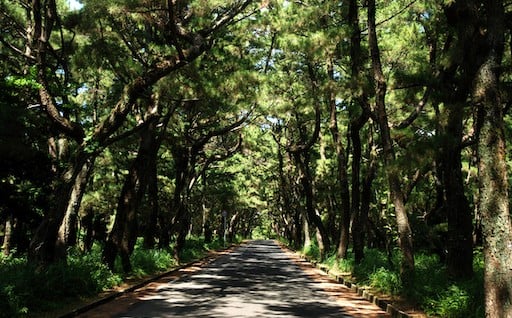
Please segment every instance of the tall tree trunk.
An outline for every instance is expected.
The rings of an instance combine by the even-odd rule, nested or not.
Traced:
[[[230,219],[228,223],[228,240],[229,242],[233,242],[234,239],[236,234],[236,226],[238,222],[239,216],[239,212],[234,212]]]
[[[6,220],[4,224],[4,234],[2,246],[2,252],[4,256],[9,256],[11,251],[12,241],[15,228],[16,227],[15,220],[13,213],[9,211],[7,214],[7,216]]]
[[[365,205],[371,203],[364,201],[363,195],[364,191],[370,191],[371,196],[371,186],[373,178],[373,164],[369,165],[366,181],[362,190],[360,186],[361,152],[361,142],[360,131],[369,119],[370,111],[366,89],[364,84],[364,80],[361,75],[363,67],[363,63],[361,45],[361,34],[359,16],[359,8],[357,0],[349,0],[348,22],[351,29],[350,46],[351,71],[352,83],[352,90],[355,97],[355,101],[361,109],[361,114],[356,118],[350,113],[350,137],[352,141],[352,170],[351,215],[353,220],[352,229],[354,252],[356,263],[358,263],[364,258],[364,234],[368,212],[365,208]],[[370,188],[365,190],[369,186]]]
[[[481,1],[469,0],[465,1],[455,1],[444,8],[448,26],[447,30],[452,33],[446,38],[450,39],[444,47],[449,59],[440,72],[442,100],[447,110],[446,124],[440,126],[444,138],[441,159],[438,163],[441,173],[441,179],[444,190],[445,208],[448,224],[447,255],[446,259],[449,275],[460,278],[465,278],[473,276],[473,249],[472,243],[473,221],[472,212],[464,192],[464,182],[461,169],[462,167],[461,160],[464,112],[471,89],[471,84],[480,66],[484,61],[484,55],[488,50],[488,46],[485,42],[486,32],[481,32],[487,28],[482,25],[486,19],[494,20],[494,17],[488,16]]]
[[[372,140],[368,146],[368,156],[370,159],[366,169],[365,175],[361,189],[361,202],[357,209],[353,207],[355,215],[353,223],[353,233],[354,255],[356,264],[360,264],[364,257],[365,237],[365,233],[367,232],[368,224],[368,218],[372,196],[372,186],[376,171],[376,159],[372,152],[373,142]],[[358,194],[354,193],[353,197]],[[353,147],[356,147],[355,142]],[[359,135],[358,131],[357,135]]]
[[[147,221],[144,236],[144,246],[147,248],[155,248],[155,242],[157,235],[161,240],[161,235],[158,235],[158,223],[162,216],[159,202],[158,179],[158,153],[167,129],[171,116],[175,112],[175,107],[172,107],[160,123],[162,126],[158,135],[155,128],[151,126],[148,133],[152,135],[147,137],[151,139],[148,148],[148,198],[150,207],[147,216]],[[158,95],[154,103],[156,106],[158,103]],[[160,224],[160,230],[162,230],[162,224]],[[168,246],[169,242],[168,243],[163,246]],[[150,112],[153,110],[150,107]]]
[[[301,173],[301,177],[300,179],[305,201],[306,214],[309,222],[313,224],[318,229],[320,236],[318,241],[321,260],[326,255],[324,254],[330,250],[330,240],[326,229],[320,217],[316,212],[314,205],[314,201],[313,182],[310,170],[309,161],[309,150],[295,154],[295,160],[296,160]]]
[[[138,210],[144,194],[146,190],[151,168],[150,165],[152,159],[156,154],[158,147],[155,146],[156,140],[156,135],[155,131],[157,122],[156,117],[147,119],[153,121],[145,127],[141,133],[140,143],[137,155],[132,164],[127,175],[120,194],[113,227],[110,233],[103,252],[103,257],[109,268],[113,269],[116,256],[120,254],[123,270],[127,273],[131,272],[131,268],[130,257],[133,251],[136,241],[138,233],[138,225],[137,218]]]
[[[293,190],[285,174],[284,165],[283,148],[279,141],[278,136],[274,136],[277,146],[278,167],[279,175],[280,191],[280,195],[282,199],[282,204],[284,213],[292,217],[293,221],[290,225],[291,239],[292,246],[297,249],[303,244],[303,231],[302,216],[301,209],[297,207],[293,202]]]
[[[462,160],[461,156],[463,131],[463,122],[464,106],[463,102],[455,102],[448,105],[447,110],[448,113],[447,124],[444,128],[442,154],[440,165],[442,169],[442,182],[445,194],[445,208],[448,224],[448,241],[446,242],[447,254],[446,260],[448,273],[453,277],[464,278],[472,277],[473,271],[472,218],[471,210],[464,192],[464,179],[462,173]]]
[[[94,166],[95,156],[90,156],[85,162],[85,163],[80,170],[74,182],[62,222],[59,228],[58,237],[58,246],[61,248],[66,248],[76,244],[78,214],[81,202],[88,182]],[[65,253],[65,251],[61,251],[60,253]]]
[[[481,214],[485,264],[484,278],[486,317],[512,317],[512,259],[511,255],[512,239],[512,222],[510,212],[508,190],[509,185],[507,171],[503,113],[499,88],[500,69],[504,45],[504,11],[502,1],[490,1],[485,1],[487,12],[487,31],[486,38],[489,50],[486,54],[484,62],[479,69],[475,80],[474,97],[482,119],[478,142],[480,203],[479,210]]]
[[[181,261],[181,254],[185,246],[186,238],[191,225],[191,218],[190,214],[188,210],[188,205],[185,200],[182,202],[180,202],[180,205],[177,211],[177,215],[173,224],[174,231],[177,235],[175,245],[173,251],[175,259],[179,262]]]
[[[85,231],[85,233],[83,241],[84,248],[83,248],[85,252],[89,252],[91,249],[93,244],[94,234],[94,209],[91,205],[85,209],[84,214],[84,215],[81,219],[81,223],[82,227]]]
[[[148,172],[149,173],[148,180],[148,195],[149,207],[147,213],[147,217],[145,226],[144,241],[144,248],[150,249],[155,247],[155,242],[157,230],[158,218],[160,211],[158,192],[158,181],[157,160],[158,148],[150,154],[151,158],[149,163]]]
[[[77,214],[86,185],[94,162],[94,157],[87,154],[82,150],[78,154],[74,164],[70,169],[62,175],[62,181],[56,190],[55,201],[55,206],[46,214],[41,223],[36,230],[30,243],[28,255],[29,260],[33,263],[44,265],[60,260],[65,260],[67,247],[67,237],[61,227],[66,216]]]
[[[337,171],[338,180],[340,188],[341,210],[341,220],[340,237],[336,255],[338,259],[343,259],[347,258],[347,254],[350,235],[350,221],[351,217],[350,204],[350,194],[347,169],[347,157],[338,126],[338,120],[337,109],[334,90],[330,89],[328,94],[330,121],[329,127],[333,140],[334,147],[336,155]],[[334,68],[332,58],[328,59],[328,67],[327,71],[329,76],[329,81],[334,81]]]
[[[171,231],[177,235],[176,241],[174,247],[174,257],[179,261],[181,252],[184,246],[187,231],[189,227],[187,205],[186,207],[187,184],[190,177],[191,154],[187,146],[177,146],[172,149],[175,166],[175,187],[173,197],[171,204],[171,209],[175,214],[172,220],[172,229]]]
[[[401,187],[401,178],[398,170],[391,167],[395,158],[395,153],[393,145],[387,116],[385,100],[387,87],[381,64],[378,43],[375,20],[375,15],[376,11],[375,0],[368,0],[368,35],[372,64],[373,76],[375,83],[375,92],[376,96],[375,107],[376,116],[380,131],[380,140],[383,148],[386,172],[392,201],[394,205],[399,236],[399,246],[403,255],[401,266],[401,276],[403,281],[406,285],[410,283],[414,273],[414,256],[412,234],[405,205],[405,199],[403,191]]]
[[[303,226],[302,231],[304,235],[304,240],[303,238],[304,243],[304,247],[310,247],[311,245],[311,235],[309,226],[309,222],[307,216],[302,216],[303,219],[302,224]]]

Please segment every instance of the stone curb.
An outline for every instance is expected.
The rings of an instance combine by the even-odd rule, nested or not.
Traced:
[[[388,301],[377,296],[373,294],[367,289],[362,286],[358,286],[358,285],[347,280],[341,275],[334,275],[329,273],[329,268],[325,265],[312,260],[300,255],[301,261],[310,263],[312,267],[314,267],[320,270],[332,278],[338,283],[346,287],[368,301],[378,306],[393,318],[413,318],[424,317],[423,315],[417,314],[409,314],[399,309]],[[289,248],[285,245],[280,242],[279,241],[279,245],[293,252],[295,252]]]
[[[387,300],[381,298],[373,294],[366,288],[358,285],[347,280],[342,276],[329,274],[329,268],[325,265],[314,262],[311,262],[313,266],[320,270],[332,278],[337,282],[348,288],[353,292],[357,293],[361,297],[374,304],[378,306],[387,313],[391,315],[392,318],[410,318],[421,317],[421,315],[411,314],[402,311],[392,304]],[[306,261],[310,262],[307,258]]]
[[[158,280],[168,275],[174,274],[181,270],[203,262],[209,258],[216,259],[210,255],[206,255],[201,258],[184,264],[170,270],[149,278],[143,281],[108,295],[100,299],[73,310],[63,315],[59,316],[59,318],[68,318],[75,317],[80,314],[84,313],[94,308],[109,302],[125,294],[136,290],[143,287],[148,284]],[[225,248],[218,250],[218,252],[225,251],[229,250],[237,246],[244,244],[246,242],[243,242],[239,244],[232,244]]]

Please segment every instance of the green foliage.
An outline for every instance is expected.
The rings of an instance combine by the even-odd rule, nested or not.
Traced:
[[[50,311],[58,308],[70,300],[93,295],[117,285],[123,281],[122,270],[113,274],[101,260],[101,246],[95,244],[92,250],[85,254],[77,250],[71,251],[68,257],[67,263],[56,263],[45,269],[38,268],[28,263],[25,257],[11,257],[0,256],[0,309],[1,307],[0,317],[22,317],[36,313]],[[131,257],[133,269],[132,276],[141,277],[165,271],[177,265],[170,251],[157,249],[145,250],[138,244]],[[186,242],[182,257],[187,262],[203,257],[210,250],[222,248],[222,243],[217,240],[205,245],[203,238],[193,237]]]
[[[451,318],[474,317],[484,317],[484,306],[483,271],[484,267],[483,260],[483,255],[479,252],[475,253],[474,265],[475,275],[472,279],[460,281],[450,281],[442,272],[433,272],[425,268],[421,268],[424,281],[418,282],[419,287],[424,287],[420,289],[425,289],[422,304],[428,314]]]
[[[48,268],[40,269],[28,263],[25,258],[7,258],[2,260],[0,264],[0,286],[4,286],[0,292],[0,297],[4,311],[2,315],[7,313],[6,317],[16,317],[37,311],[45,311],[57,308],[68,300],[82,296],[90,296],[120,283],[120,277],[111,273],[106,265],[102,264],[100,252],[97,248],[89,254],[74,253],[68,257],[68,262],[52,264]]]
[[[361,264],[356,265],[353,256],[343,260],[337,260],[335,253],[331,253],[322,263],[336,272],[351,273],[353,281],[359,285],[366,285],[381,293],[403,297],[413,304],[418,304],[428,315],[453,318],[474,317],[484,317],[483,272],[483,257],[480,252],[476,252],[474,264],[475,277],[471,279],[462,281],[453,281],[447,276],[445,266],[439,262],[438,256],[422,253],[418,253],[415,258],[416,270],[414,285],[406,289],[401,283],[399,269],[400,254],[398,250],[394,251],[390,262],[386,253],[376,249],[366,249],[364,258]],[[311,259],[319,260],[318,247],[313,243],[301,251]]]
[[[259,223],[253,230],[251,234],[251,238],[256,239],[264,239],[275,238],[275,234],[272,228],[272,222],[271,218],[267,215],[261,215],[262,213],[259,214],[260,218]]]
[[[328,257],[325,259],[323,263],[325,263],[328,267],[333,269],[336,271],[343,273],[350,273],[353,271],[354,267],[354,260],[353,258],[341,259],[337,259],[336,254],[337,253],[330,253]]]
[[[401,289],[401,283],[399,274],[395,271],[391,271],[382,267],[376,269],[376,270],[369,274],[368,280],[371,287],[381,292],[388,294],[397,294]]]
[[[152,249],[148,250],[140,249],[136,249],[131,256],[130,260],[133,267],[133,275],[139,277],[140,277],[154,273],[163,271],[177,265],[175,260],[170,252],[166,250],[158,249]]]
[[[29,311],[25,303],[25,296],[20,290],[18,281],[20,280],[18,275],[20,275],[17,268],[26,266],[25,264],[25,260],[21,258],[6,257],[0,254],[0,307],[2,310],[0,313],[0,317],[20,317],[24,315]]]
[[[224,247],[224,245],[221,239],[214,240],[209,243],[205,243],[204,237],[193,236],[188,238],[185,244],[184,250],[182,252],[180,256],[182,262],[185,263],[204,257],[208,251],[216,250],[220,249]],[[235,243],[241,240],[235,236]]]
[[[304,247],[302,251],[303,254],[307,257],[313,259],[319,260],[320,258],[320,250],[317,244],[312,243],[312,244],[305,246]]]

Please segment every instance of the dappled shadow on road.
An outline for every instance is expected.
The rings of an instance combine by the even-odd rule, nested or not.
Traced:
[[[291,259],[312,279],[316,282],[316,285],[320,288],[331,298],[335,299],[338,304],[342,307],[345,314],[350,317],[378,318],[383,317],[390,317],[390,315],[381,310],[379,307],[362,297],[345,286],[338,283],[333,279],[327,275],[321,270],[313,266],[308,262],[303,260],[294,253],[287,250],[286,252]]]
[[[310,279],[311,273],[305,273],[274,241],[252,241],[229,254],[221,256],[201,270],[190,269],[191,273],[178,277],[170,277],[136,293],[137,302],[132,298],[130,308],[115,317],[316,317],[378,317],[382,314],[370,303],[354,298],[353,303],[342,305],[333,298],[332,286],[325,286],[329,282]],[[361,315],[353,309],[357,306],[369,306],[373,311],[364,309],[366,314]],[[335,294],[342,295],[343,291],[337,290]]]

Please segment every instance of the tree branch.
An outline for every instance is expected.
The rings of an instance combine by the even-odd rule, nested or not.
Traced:
[[[289,152],[294,154],[304,152],[310,149],[316,142],[319,136],[321,123],[321,114],[320,103],[316,97],[316,93],[318,89],[318,84],[315,72],[312,65],[308,62],[308,71],[311,81],[313,93],[315,97],[314,107],[315,109],[315,125],[314,130],[311,136],[308,141],[307,141],[302,144],[298,144],[287,146],[286,149]]]
[[[424,93],[422,98],[415,107],[414,111],[409,115],[406,119],[396,126],[397,129],[403,129],[411,125],[414,121],[419,115],[422,111],[429,98],[432,91],[432,86],[428,86]]]

